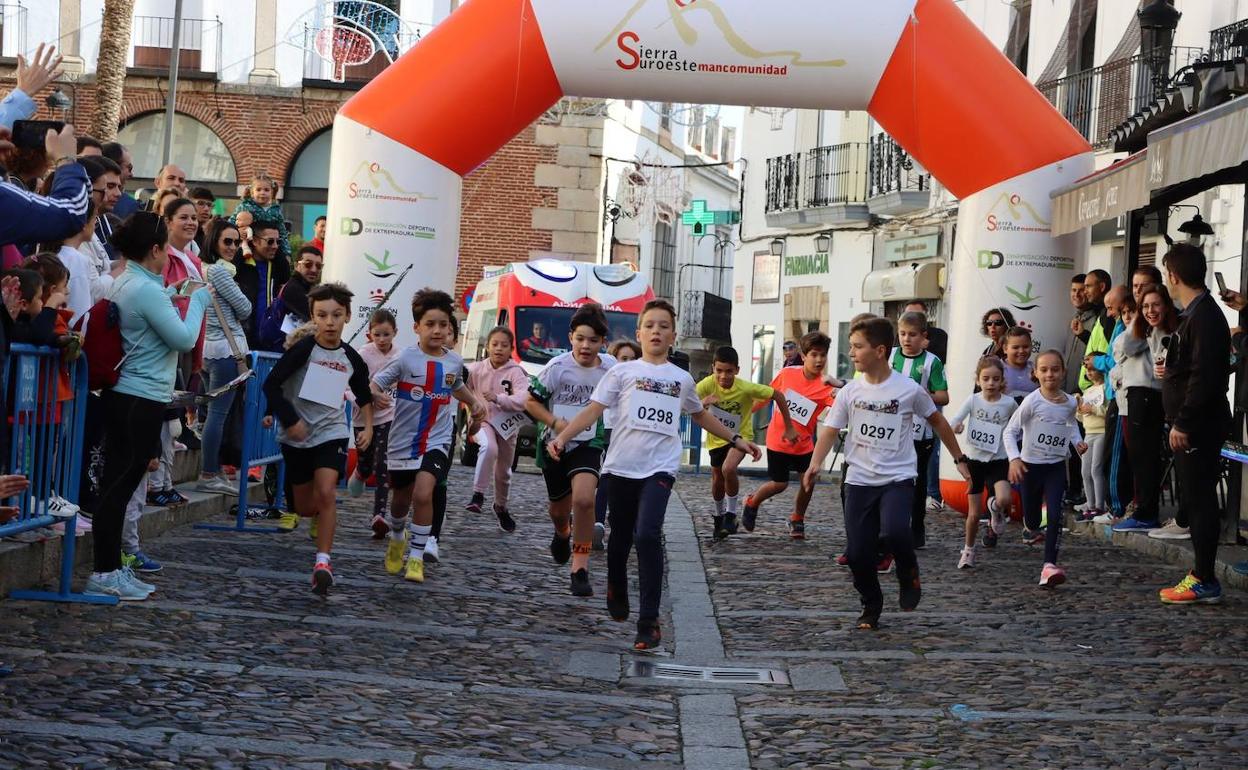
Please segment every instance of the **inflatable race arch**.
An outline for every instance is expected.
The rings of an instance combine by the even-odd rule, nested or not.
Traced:
[[[918,162],[960,199],[956,245],[949,278],[950,389],[955,405],[971,391],[974,362],[984,345],[979,320],[987,308],[1001,305],[1034,328],[1039,347],[1061,347],[1067,332],[1069,278],[1086,257],[1086,235],[1050,236],[1050,191],[1091,173],[1090,145],[950,0],[497,0],[470,0],[342,106],[335,120],[330,179],[326,279],[347,282],[360,300],[360,318],[383,299],[398,312],[402,329],[411,318],[404,299],[422,285],[453,287],[456,275],[462,179],[565,95],[820,109],[865,110]],[[964,484],[945,481],[946,499],[964,508]],[[391,298],[386,293],[406,268],[413,274]],[[942,479],[957,478],[946,456]]]

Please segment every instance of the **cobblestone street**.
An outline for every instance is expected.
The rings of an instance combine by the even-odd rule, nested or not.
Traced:
[[[1248,749],[1248,602],[1235,590],[1220,607],[1167,608],[1156,601],[1156,588],[1177,581],[1182,569],[1091,540],[1068,538],[1063,551],[1071,582],[1050,593],[1036,588],[1041,554],[1020,543],[1016,524],[975,571],[956,571],[961,521],[943,513],[929,516],[929,547],[920,553],[924,601],[914,614],[895,613],[895,580],[884,578],[886,611],[878,634],[851,630],[859,606],[846,572],[831,561],[844,545],[834,484],[817,491],[804,543],[790,542],[783,526],[794,490],[764,506],[758,531],[711,547],[709,477],[682,475],[667,514],[668,584],[662,621],[665,656],[631,655],[633,624],[611,622],[605,611],[605,557],[596,553],[590,565],[597,597],[582,601],[569,596],[566,568],[552,565],[541,477],[517,473],[512,498],[520,529],[503,535],[490,517],[461,510],[471,491],[468,469],[454,467],[442,564],[430,567],[423,586],[387,576],[382,567],[383,544],[369,540],[365,503],[348,502],[333,555],[337,584],[326,602],[308,590],[313,548],[305,525],[291,535],[212,533],[182,527],[144,545],[165,567],[152,600],[118,608],[0,602],[0,656],[17,670],[0,684],[0,768],[626,768],[867,767],[894,768],[1243,768]],[[762,684],[648,677],[635,663],[775,669],[786,683]]]

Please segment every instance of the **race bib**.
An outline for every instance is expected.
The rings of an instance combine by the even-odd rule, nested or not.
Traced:
[[[741,422],[741,415],[726,411],[716,406],[712,405],[710,409],[711,414],[727,429],[736,434]]]
[[[918,441],[925,440],[928,436],[927,430],[929,426],[926,420],[916,416],[912,422],[912,428],[913,440]]]
[[[679,426],[680,404],[678,398],[660,393],[635,390],[629,400],[629,408],[632,412],[626,417],[638,427],[645,430],[666,435],[679,435]]]
[[[967,427],[967,442],[972,448],[985,453],[995,455],[1001,447],[1002,427],[989,423],[982,424],[972,420]]]
[[[1064,423],[1054,423],[1037,420],[1036,427],[1029,432],[1029,448],[1033,454],[1057,460],[1066,458],[1069,454],[1069,426]]]
[[[585,406],[559,403],[554,405],[553,413],[555,417],[570,422],[584,409]],[[572,438],[570,442],[585,442],[593,439],[596,435],[597,427],[595,422]]]
[[[350,372],[321,362],[310,361],[297,397],[331,407],[341,406],[349,382]]]
[[[785,394],[789,412],[792,420],[804,426],[808,425],[814,416],[817,405],[811,400],[789,388]]]
[[[904,431],[900,413],[888,413],[862,409],[854,409],[850,425],[852,442],[866,447],[889,450],[894,450],[900,446],[902,441],[910,436]]]
[[[503,439],[508,440],[515,436],[527,420],[524,412],[500,412],[489,418],[488,422]]]

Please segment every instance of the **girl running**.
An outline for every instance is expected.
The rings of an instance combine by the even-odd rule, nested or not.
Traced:
[[[605,527],[608,509],[607,495],[604,486],[599,483],[595,498],[595,520],[593,540],[593,550],[600,551],[605,549],[606,528]],[[608,352],[619,364],[639,359],[642,354],[641,347],[633,340],[617,340],[608,347]],[[608,450],[614,421],[614,410],[608,409],[604,414],[605,436],[605,444]]]
[[[453,300],[447,293],[425,287],[412,297],[412,314],[418,343],[404,350],[371,380],[375,397],[395,389],[395,414],[389,438],[388,467],[392,491],[389,542],[385,558],[385,570],[392,575],[404,570],[404,547],[407,542],[409,508],[411,512],[412,532],[404,579],[415,582],[424,582],[425,548],[433,527],[435,486],[449,473],[451,444],[455,411],[452,398],[469,405],[475,422],[485,418],[485,410],[462,380],[462,358],[444,346],[452,334]]]
[[[485,490],[492,474],[494,486],[493,510],[503,532],[515,531],[515,523],[507,510],[513,465],[519,429],[529,422],[524,410],[528,397],[528,377],[521,366],[513,360],[514,335],[506,326],[497,326],[488,333],[486,347],[488,357],[468,366],[470,387],[478,400],[486,404],[488,418],[474,438],[480,449],[475,470],[473,495],[466,508],[469,512],[480,513],[485,499]]]
[[[375,475],[374,505],[372,522],[373,540],[382,540],[390,530],[385,514],[389,496],[388,470],[386,460],[388,448],[388,438],[394,415],[393,393],[388,393],[386,406],[382,408],[374,404],[373,442],[368,451],[358,451],[356,467],[348,481],[348,493],[355,498],[362,495],[368,478]],[[371,313],[367,335],[369,340],[358,352],[368,367],[370,379],[376,375],[400,354],[394,343],[397,332],[397,321],[388,309],[380,308]],[[357,409],[353,417],[354,431],[358,437],[363,428],[363,414]]]
[[[1041,353],[1035,360],[1035,376],[1040,388],[1028,394],[1011,417],[1004,432],[1005,449],[1010,459],[1009,481],[1021,486],[1021,497],[1025,522],[1023,540],[1029,544],[1039,542],[1042,519],[1046,514],[1044,562],[1039,583],[1041,587],[1052,588],[1066,581],[1065,571],[1057,564],[1060,535],[1063,521],[1062,502],[1066,485],[1065,462],[1072,444],[1081,456],[1088,448],[1082,439],[1075,418],[1076,400],[1061,390],[1065,377],[1064,357],[1060,351],[1050,349]]]
[[[594,390],[590,404],[565,425],[546,449],[556,461],[577,451],[568,449],[582,432],[598,424],[606,408],[616,408],[616,417],[611,448],[603,467],[609,502],[612,535],[608,544],[607,606],[613,620],[628,619],[627,564],[635,540],[637,551],[641,604],[634,649],[644,651],[658,647],[662,640],[658,620],[664,569],[661,535],[666,506],[679,468],[682,449],[679,418],[683,411],[704,430],[731,441],[736,448],[758,460],[762,456],[759,448],[728,429],[703,408],[691,375],[668,361],[668,353],[676,338],[674,308],[664,300],[648,301],[639,318],[638,338],[643,348],[643,359],[612,367]]]
[[[553,358],[531,381],[526,410],[541,426],[536,460],[543,473],[548,495],[550,516],[555,529],[549,550],[556,564],[563,565],[572,557],[570,592],[579,597],[593,597],[588,568],[594,530],[594,507],[602,457],[605,447],[605,427],[601,419],[584,426],[565,443],[559,455],[549,454],[541,448],[564,430],[569,422],[584,410],[601,379],[616,362],[614,358],[600,352],[609,327],[601,306],[592,303],[580,307],[571,319],[569,333],[571,351]]]
[[[956,434],[966,433],[967,455],[969,459],[968,508],[965,525],[965,539],[958,565],[959,569],[975,567],[975,544],[981,512],[981,496],[987,490],[990,522],[984,533],[984,546],[990,548],[995,547],[1009,517],[1012,494],[1008,478],[1009,464],[1002,438],[1003,429],[1019,405],[1012,399],[1003,397],[1004,367],[1000,359],[992,356],[984,356],[976,366],[976,382],[980,392],[970,395],[953,417],[952,425]]]

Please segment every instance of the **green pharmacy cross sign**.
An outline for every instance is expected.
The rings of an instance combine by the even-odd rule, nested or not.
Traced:
[[[707,227],[716,224],[726,224],[730,225],[739,223],[740,215],[738,211],[725,210],[715,211],[707,209],[705,200],[692,200],[689,210],[682,212],[681,217],[682,223],[692,227],[692,233],[696,238],[707,234]]]

